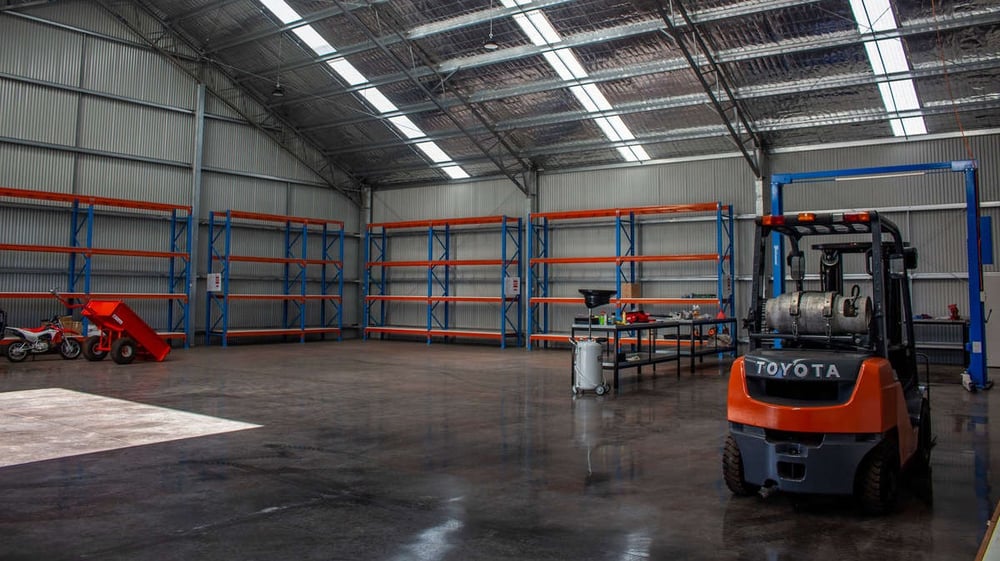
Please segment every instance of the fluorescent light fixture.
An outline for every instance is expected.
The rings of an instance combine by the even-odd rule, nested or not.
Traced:
[[[281,21],[286,24],[300,20],[301,18],[298,13],[282,0],[261,0],[261,4],[265,6],[270,11]]]
[[[468,173],[466,172],[460,167],[456,165],[451,165],[440,168],[452,179],[465,179],[470,177]]]
[[[362,85],[368,82],[367,78],[348,61],[342,57],[328,61],[327,63],[346,83],[352,86]]]
[[[881,31],[893,30],[898,27],[889,0],[851,0],[850,3],[855,19],[859,26],[859,31],[863,34]]]
[[[396,116],[388,118],[388,119],[401,133],[409,139],[413,139],[425,137],[426,135],[413,121],[406,116]]]
[[[337,51],[324,39],[319,34],[310,24],[293,29],[292,32],[297,36],[318,55],[323,56]]]
[[[415,144],[416,147],[426,155],[435,163],[451,162],[451,158],[433,141],[427,141]]]
[[[393,104],[381,91],[374,87],[359,90],[358,92],[375,110],[382,114],[397,111],[398,107]]]

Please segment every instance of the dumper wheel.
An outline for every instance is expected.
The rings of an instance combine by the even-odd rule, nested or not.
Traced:
[[[82,355],[89,361],[98,361],[102,360],[107,356],[108,352],[97,348],[100,342],[101,337],[96,335],[86,338],[82,346]]]
[[[61,344],[59,348],[59,352],[63,359],[72,360],[78,358],[81,353],[81,344],[76,338],[70,337],[66,337]]]
[[[130,337],[123,337],[118,339],[112,344],[110,352],[112,360],[118,364],[128,364],[132,362],[136,355],[136,344]]]
[[[876,446],[862,463],[859,469],[856,482],[856,493],[862,508],[865,512],[876,515],[885,514],[892,511],[895,506],[898,495],[898,483],[900,466],[898,448],[895,439],[886,439]]]
[[[723,473],[726,485],[734,495],[743,496],[749,496],[758,492],[759,486],[747,483],[744,478],[744,472],[742,458],[740,450],[734,438],[730,434],[727,438],[725,443],[723,461]]]

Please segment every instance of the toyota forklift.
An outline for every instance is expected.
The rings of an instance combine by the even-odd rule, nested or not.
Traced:
[[[814,494],[855,495],[864,510],[878,515],[894,508],[901,469],[929,465],[932,442],[928,390],[918,382],[908,271],[917,267],[917,251],[905,243],[897,226],[874,211],[767,215],[757,218],[750,309],[746,323],[749,339],[748,351],[733,363],[728,387],[727,410],[729,430],[723,453],[723,475],[728,488],[736,495],[752,495],[762,490]],[[771,244],[775,234],[790,248],[786,260],[795,290],[776,295],[769,290],[767,264],[779,250]],[[871,288],[865,296],[857,283],[845,292],[844,259],[861,260]],[[807,242],[819,262],[819,290],[804,289]]]

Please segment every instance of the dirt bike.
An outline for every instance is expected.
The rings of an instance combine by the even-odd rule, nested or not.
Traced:
[[[76,359],[81,353],[81,344],[77,338],[67,334],[58,317],[54,316],[51,320],[43,320],[41,327],[27,328],[6,326],[4,333],[18,338],[7,346],[6,351],[7,358],[12,362],[21,362],[30,355],[58,352],[65,359]]]

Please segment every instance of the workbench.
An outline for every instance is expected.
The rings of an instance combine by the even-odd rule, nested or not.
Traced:
[[[685,328],[686,332],[683,343],[679,343],[681,355],[690,357],[690,371],[695,372],[696,362],[703,362],[705,356],[732,353],[734,357],[737,350],[737,339],[736,334],[737,318],[723,318],[705,317],[703,318],[667,320],[669,322],[676,322],[680,328]],[[716,328],[716,333],[721,333],[728,327],[729,344],[721,343],[716,335],[706,336],[706,329]]]
[[[600,325],[572,324],[571,329],[571,337],[575,339],[578,334],[584,339],[590,332],[595,339],[605,339],[602,354],[602,368],[613,372],[614,387],[617,392],[620,388],[620,371],[625,368],[636,368],[639,375],[643,366],[652,366],[655,374],[655,364],[672,361],[677,362],[677,375],[680,376],[681,340],[681,322],[669,320],[615,325]],[[664,329],[674,329],[673,345],[663,347],[664,340],[658,340],[658,332]],[[571,386],[574,385],[573,359],[571,357]],[[622,351],[622,344],[631,345],[631,350]],[[646,341],[644,348],[643,343],[644,337]]]

